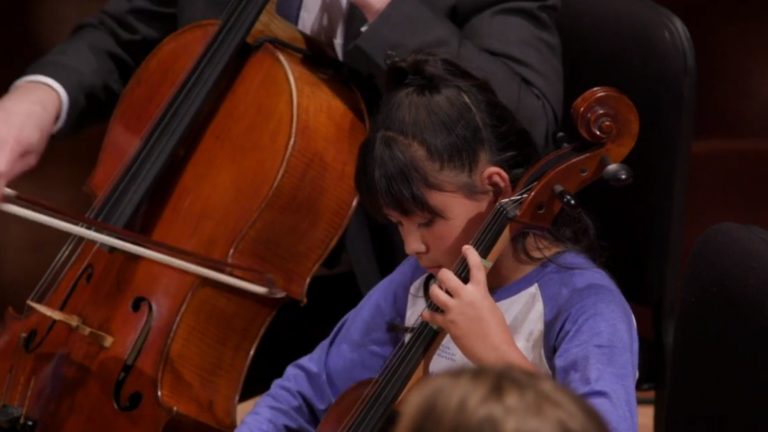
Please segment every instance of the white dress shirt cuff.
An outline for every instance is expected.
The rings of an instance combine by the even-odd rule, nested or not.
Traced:
[[[9,88],[12,88],[24,82],[38,82],[47,85],[53,89],[59,96],[61,104],[60,112],[55,124],[53,132],[55,133],[59,131],[65,123],[69,106],[69,98],[67,92],[60,83],[47,76],[36,74],[24,76],[16,80]]]

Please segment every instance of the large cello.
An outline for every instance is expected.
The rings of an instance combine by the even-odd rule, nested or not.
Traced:
[[[0,337],[0,430],[81,431],[229,430],[234,426],[236,404],[249,360],[268,322],[286,297],[303,300],[308,280],[338,238],[354,207],[353,169],[358,146],[366,133],[367,119],[360,96],[348,85],[336,80],[333,68],[259,37],[264,31],[251,32],[256,20],[267,9],[260,22],[276,22],[273,5],[264,0],[231,0],[220,22],[203,22],[184,28],[161,43],[131,79],[110,122],[99,159],[89,183],[96,201],[86,217],[100,224],[135,232],[174,251],[174,255],[261,287],[256,294],[100,244],[72,237],[38,286],[23,313],[7,312]],[[303,40],[297,33],[286,31],[290,42]]]

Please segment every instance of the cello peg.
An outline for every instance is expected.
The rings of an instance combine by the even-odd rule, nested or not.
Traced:
[[[602,176],[613,186],[625,186],[632,182],[633,178],[633,172],[628,166],[621,163],[613,163],[605,157],[606,166],[603,170]]]
[[[560,185],[555,185],[554,190],[555,194],[565,207],[573,209],[578,208],[578,203],[574,195],[569,192],[564,188]]]

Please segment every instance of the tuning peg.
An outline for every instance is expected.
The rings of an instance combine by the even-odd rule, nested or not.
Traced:
[[[565,133],[561,132],[558,132],[555,136],[555,148],[558,149],[562,148],[568,145],[568,137]]]
[[[625,186],[632,182],[633,178],[633,171],[627,166],[620,163],[613,163],[606,157],[605,159],[606,165],[602,174],[605,179],[613,186]]]
[[[557,196],[561,201],[565,207],[574,209],[578,207],[578,203],[573,194],[570,193],[561,186],[555,184],[554,191]]]

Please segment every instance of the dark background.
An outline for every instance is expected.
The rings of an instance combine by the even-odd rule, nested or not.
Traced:
[[[678,197],[685,202],[684,239],[681,265],[684,265],[694,239],[706,228],[717,222],[726,220],[768,226],[768,201],[765,189],[768,183],[768,51],[765,47],[768,36],[768,4],[760,0],[746,0],[729,4],[708,0],[667,0],[658,2],[676,13],[688,27],[694,43],[698,68],[696,115],[687,195]],[[27,0],[0,2],[0,52],[3,58],[0,68],[0,89],[4,90],[24,71],[24,67],[65,37],[77,20],[97,10],[104,0]],[[12,184],[16,190],[72,213],[81,213],[89,206],[90,198],[83,186],[96,158],[104,125],[96,125],[76,134],[54,138],[38,168]],[[20,309],[67,236],[0,213],[0,306]],[[653,337],[650,305],[633,305],[642,334]],[[312,318],[303,317],[300,325],[312,326]],[[321,305],[312,317],[323,316]]]

